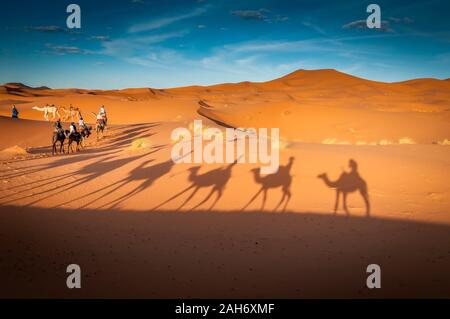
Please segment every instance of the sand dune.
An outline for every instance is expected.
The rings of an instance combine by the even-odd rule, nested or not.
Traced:
[[[12,141],[9,147],[19,144],[30,153],[29,157],[3,162],[0,177],[8,182],[0,185],[0,204],[28,205],[49,207],[88,208],[117,208],[148,211],[190,186],[189,169],[197,164],[173,164],[170,155],[172,143],[170,136],[173,129],[185,125],[181,122],[155,122],[111,127],[105,138],[96,143],[94,136],[88,140],[88,148],[70,156],[50,156],[50,140],[34,146]],[[450,147],[436,145],[394,145],[378,146],[332,145],[308,143],[294,143],[280,150],[280,165],[286,165],[292,156],[295,160],[291,170],[293,195],[287,209],[324,213],[331,213],[334,202],[335,193],[316,178],[319,173],[327,172],[331,179],[336,179],[343,170],[347,170],[348,159],[353,158],[359,163],[360,174],[368,182],[373,215],[378,217],[411,219],[421,221],[450,223],[448,208],[450,193],[448,186],[450,159]],[[255,182],[251,170],[256,164],[241,164],[231,168],[231,177],[227,182],[223,194],[213,209],[222,210],[241,210],[262,185]],[[214,164],[203,164],[197,173],[200,183],[206,182],[207,187],[202,188],[183,208],[189,210],[205,199],[215,182],[201,181],[202,175],[228,165]],[[351,212],[357,216],[364,216],[364,205],[358,193],[350,194]],[[271,213],[281,198],[281,188],[269,190],[265,210]],[[161,209],[176,209],[188,198],[189,192],[162,205]],[[263,200],[260,196],[247,208],[260,209]],[[211,199],[198,208],[204,209],[211,206],[217,195],[213,193]],[[30,121],[30,127],[48,124]],[[157,189],[159,196],[152,196]],[[214,179],[220,180],[220,175]]]
[[[194,117],[196,109],[203,116],[234,127],[283,127],[282,134],[287,139],[308,142],[321,142],[326,139],[334,139],[346,141],[352,144],[375,144],[381,140],[391,140],[396,141],[407,136],[420,144],[431,144],[448,138],[450,115],[450,80],[419,79],[395,83],[385,83],[366,80],[352,76],[334,70],[321,70],[313,71],[299,70],[276,80],[260,83],[245,82],[215,85],[206,87],[196,86],[161,90],[148,88],[101,91],[97,90],[64,89],[50,90],[44,87],[35,89],[18,84],[10,84],[3,86],[0,95],[0,115],[8,115],[13,101],[20,100],[21,117],[29,119],[42,119],[42,114],[30,109],[35,105],[42,106],[48,103],[66,107],[72,104],[80,108],[90,121],[95,120],[89,113],[96,112],[101,104],[106,105],[116,124],[125,124],[156,121],[189,121]],[[202,100],[209,108],[198,104]]]
[[[396,83],[382,83],[361,79],[332,70],[301,71],[264,83],[245,82],[204,87],[196,86],[160,90],[147,88],[101,91],[96,90],[31,88],[16,83],[0,87],[0,141],[0,154],[9,156],[0,160],[0,210],[5,222],[0,223],[0,248],[10,257],[0,261],[3,287],[7,287],[8,296],[70,296],[55,286],[60,278],[49,275],[75,259],[87,267],[86,278],[96,277],[95,285],[86,280],[86,288],[77,296],[90,297],[437,297],[449,297],[449,238],[450,120],[450,80],[420,79]],[[272,178],[279,184],[274,188],[255,171],[257,164],[174,164],[170,155],[172,145],[171,132],[178,127],[192,128],[193,119],[202,119],[205,125],[219,127],[280,127],[280,164],[285,168]],[[47,103],[67,107],[71,104],[79,108],[91,124],[100,105],[106,104],[110,126],[103,138],[90,137],[85,148],[76,154],[51,156],[52,123],[43,121],[43,114],[31,109]],[[360,176],[366,181],[372,210],[368,218],[365,213],[365,205],[359,193],[351,193],[348,198],[350,214],[346,218],[341,205],[337,215],[333,215],[335,192],[316,177],[324,172],[334,181],[348,168],[349,158],[358,162]],[[387,286],[373,294],[363,289],[364,264],[380,262],[386,270]],[[17,103],[21,119],[8,119],[11,103]],[[283,186],[289,188],[292,195],[284,211],[282,206]],[[266,200],[259,190],[268,188]],[[118,274],[125,266],[129,271],[125,274]],[[141,285],[144,277],[150,285]]]
[[[50,144],[52,136],[52,124],[44,121],[20,120],[16,120],[2,116],[0,116],[0,132],[2,136],[0,139],[0,150],[15,146],[16,145],[24,149],[28,147],[36,147]]]

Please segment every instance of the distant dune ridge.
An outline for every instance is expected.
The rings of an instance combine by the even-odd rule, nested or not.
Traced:
[[[429,144],[441,142],[448,138],[450,113],[450,79],[442,80],[425,78],[393,83],[376,82],[356,77],[331,69],[321,70],[299,70],[277,79],[266,82],[252,82],[228,83],[209,86],[192,86],[166,89],[134,88],[119,90],[53,89],[44,86],[35,88],[18,83],[10,83],[0,86],[0,115],[9,116],[12,103],[17,104],[22,118],[33,119],[42,119],[42,113],[30,110],[35,105],[41,106],[47,103],[67,107],[71,104],[81,108],[86,115],[96,111],[103,103],[114,117],[114,123],[121,124],[147,122],[156,120],[169,121],[188,121],[200,115],[225,125],[235,127],[280,127],[282,136],[292,141],[318,142],[334,140],[357,145],[387,145],[379,141],[392,141],[396,143],[403,138],[409,138],[417,143]],[[94,121],[89,114],[87,120]]]

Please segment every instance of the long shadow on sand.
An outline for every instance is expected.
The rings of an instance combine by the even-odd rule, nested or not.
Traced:
[[[122,131],[122,127],[112,129],[112,132],[118,131],[119,136],[106,138],[100,142],[107,144],[100,147],[86,148],[77,154],[65,155],[52,156],[59,159],[48,164],[29,165],[25,167],[16,169],[11,174],[10,170],[0,170],[1,178],[12,178],[19,177],[25,174],[30,174],[44,170],[66,165],[86,160],[102,155],[107,155],[118,152],[132,143],[135,138],[145,138],[153,135],[156,133],[148,133],[149,129],[159,125],[158,123],[148,123],[146,124],[137,124],[126,126],[126,129]],[[48,154],[51,154],[51,144],[47,147],[31,148],[27,151],[33,154],[34,153],[40,153],[48,148]],[[24,158],[26,159],[13,160],[9,160],[8,163],[25,162],[32,162],[37,158]],[[51,140],[51,135],[49,138],[49,143]]]
[[[350,172],[343,172],[336,181],[331,181],[326,173],[319,174],[317,177],[323,180],[326,186],[332,188],[336,190],[336,196],[334,210],[335,215],[339,207],[339,202],[341,194],[343,198],[343,207],[346,214],[349,215],[350,213],[347,206],[347,194],[354,192],[359,191],[365,203],[366,207],[366,216],[370,218],[370,203],[367,184],[365,180],[361,177],[358,171],[358,163],[354,160],[350,158],[349,163]]]
[[[149,187],[151,187],[154,182],[166,174],[170,172],[174,165],[174,163],[171,159],[167,161],[149,166],[147,165],[155,160],[151,159],[143,162],[129,172],[128,176],[105,187],[97,189],[86,196],[82,196],[86,199],[90,197],[93,198],[79,208],[84,208],[94,203],[100,199],[107,199],[109,195],[113,194],[120,191],[125,186],[129,183],[136,181],[140,181],[139,185],[122,195],[101,205],[99,208],[103,208],[109,206],[113,208],[117,206],[124,201],[140,193]],[[71,200],[76,201],[82,197]],[[64,202],[58,206],[66,204]],[[102,191],[106,194],[101,195]]]
[[[259,184],[262,186],[242,209],[244,210],[263,192],[263,198],[261,206],[261,210],[264,210],[265,205],[267,198],[268,191],[271,189],[281,188],[282,192],[282,196],[278,204],[274,209],[275,212],[284,202],[284,205],[282,211],[285,211],[288,203],[291,198],[292,194],[290,188],[292,181],[293,177],[290,173],[295,159],[294,157],[290,157],[288,163],[285,165],[280,165],[278,170],[276,173],[263,176],[261,176],[260,172],[260,168],[256,168],[251,170],[254,176],[255,183]]]
[[[151,213],[121,210],[75,210],[6,206],[0,206],[1,221],[0,226],[0,279],[2,283],[0,297],[21,297],[96,298],[117,297],[146,298],[311,298],[412,297],[450,297],[450,226],[390,219],[349,217],[306,213],[271,214],[255,212],[216,211],[212,214],[207,211],[185,212],[158,211]],[[80,264],[82,271],[82,289],[70,290],[66,288],[66,266],[73,263]],[[380,265],[382,273],[382,289],[367,289],[365,285],[367,276],[366,267],[373,263]]]
[[[222,196],[226,186],[231,177],[232,168],[238,163],[236,161],[228,165],[220,167],[201,174],[197,173],[202,166],[197,166],[189,168],[189,172],[188,181],[191,183],[188,187],[174,195],[165,201],[153,208],[153,210],[157,209],[179,197],[192,189],[191,193],[176,210],[179,210],[191,201],[199,190],[203,188],[211,188],[211,189],[207,196],[190,210],[196,209],[207,202],[212,197],[214,193],[216,193],[216,197],[209,209],[213,209]]]
[[[114,159],[114,155],[121,152],[124,147],[129,145],[138,135],[140,138],[152,135],[152,134],[141,135],[158,124],[151,123],[149,124],[134,125],[121,133],[119,137],[108,140],[108,145],[100,148],[91,148],[77,154],[68,156],[60,156],[48,163],[26,166],[21,169],[19,168],[5,174],[0,174],[2,178],[6,179],[17,178],[22,176],[36,173],[40,173],[73,164],[82,164],[84,162],[99,158],[98,160],[87,164],[81,168],[64,174],[40,179],[36,181],[29,182],[14,186],[14,189],[24,193],[49,185],[64,180],[70,181],[63,186],[58,186],[35,193],[31,196],[38,196],[46,193],[49,195],[32,202],[34,203],[77,186],[94,179],[99,178],[106,173],[119,168],[127,163],[144,156],[149,155],[165,146],[159,145],[152,148],[155,150],[139,156],[131,157],[127,159]],[[18,200],[22,200],[31,197],[26,195],[18,198],[12,198],[4,204]],[[72,180],[72,178],[78,174],[85,175],[81,178]],[[10,198],[10,195],[3,195],[0,199]]]
[[[103,157],[98,160],[88,164],[77,170],[51,178],[47,183],[27,188],[26,193],[33,189],[43,187],[44,185],[53,184],[58,181],[63,180],[69,180],[63,186],[57,185],[51,188],[36,192],[30,195],[26,195],[18,198],[13,198],[9,201],[4,202],[4,204],[38,196],[39,198],[27,204],[28,205],[33,205],[45,199],[62,194],[64,192],[96,179],[101,179],[103,175],[104,175],[134,161],[145,157],[155,153],[163,147],[154,147],[154,150],[138,155],[116,159],[112,156],[107,157]],[[83,177],[76,178],[79,174]],[[44,197],[39,197],[41,195],[45,195]]]

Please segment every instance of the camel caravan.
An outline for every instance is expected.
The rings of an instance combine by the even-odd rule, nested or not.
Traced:
[[[92,127],[86,124],[81,113],[81,109],[70,105],[69,110],[62,106],[58,107],[48,104],[43,107],[34,106],[32,109],[44,113],[44,120],[48,121],[55,120],[54,126],[54,130],[52,138],[52,154],[57,153],[57,146],[59,143],[59,153],[65,153],[64,146],[65,141],[67,140],[67,153],[74,152],[73,145],[76,144],[75,152],[76,152],[85,146],[84,141],[91,135]],[[98,113],[92,112],[96,120],[96,124],[95,128],[97,135],[97,142],[101,136],[104,136],[104,132],[107,127],[107,117],[105,108],[102,104]],[[70,121],[69,129],[64,130],[62,126],[62,122],[67,122]],[[76,123],[76,122],[78,122],[78,128]]]
[[[81,112],[79,108],[77,107],[73,107],[71,104],[68,111],[64,106],[58,107],[53,104],[51,105],[47,104],[43,107],[42,107],[35,106],[31,109],[42,112],[45,114],[43,116],[45,121],[54,120],[57,118],[61,118],[64,121],[68,121],[69,119],[72,121],[79,120],[81,116]],[[52,116],[51,120],[49,116],[50,115]]]

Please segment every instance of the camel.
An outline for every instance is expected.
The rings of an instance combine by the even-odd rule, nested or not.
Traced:
[[[217,193],[217,197],[209,208],[209,210],[212,210],[222,196],[226,185],[231,177],[231,172],[234,165],[238,162],[236,161],[224,167],[218,168],[199,175],[198,172],[201,166],[197,166],[189,168],[189,174],[188,179],[192,184],[153,209],[155,209],[169,202],[190,190],[193,189],[193,191],[183,203],[176,209],[179,210],[187,204],[201,188],[213,187],[212,188],[208,195],[198,204],[191,208],[191,211],[199,207],[208,201],[214,193]]]
[[[81,140],[81,146],[84,147],[85,147],[85,143],[84,143],[87,138],[91,135],[92,126],[90,126],[86,128],[80,128]]]
[[[290,186],[292,182],[292,176],[290,175],[290,171],[292,167],[294,161],[294,157],[290,157],[288,163],[284,166],[280,166],[277,172],[273,174],[267,175],[263,177],[260,174],[260,168],[256,168],[251,170],[254,175],[254,179],[256,183],[262,185],[258,191],[242,209],[244,210],[258,197],[261,192],[263,192],[263,200],[261,210],[264,210],[265,203],[267,198],[268,189],[281,187],[283,195],[280,201],[276,206],[273,211],[275,212],[281,205],[284,201],[283,213],[286,209],[287,205],[291,198]]]
[[[344,194],[343,195],[343,207],[346,214],[349,215],[349,212],[347,206],[347,195],[358,190],[363,198],[366,206],[366,216],[369,217],[370,215],[370,204],[368,196],[367,184],[360,176],[357,169],[358,169],[357,162],[350,158],[349,162],[349,166],[351,170],[349,173],[343,172],[340,176],[336,181],[330,181],[326,173],[320,174],[319,173],[318,178],[323,180],[328,187],[336,189],[336,197],[334,210],[334,214],[336,214],[338,209],[340,193]]]
[[[75,142],[76,144],[76,152],[80,151],[79,150],[80,145],[82,141],[82,135],[78,132],[72,134],[71,135],[67,129],[65,132],[65,134],[68,139],[68,155],[72,149],[72,154],[74,152],[72,148],[72,143]]]
[[[97,142],[99,139],[99,134],[101,131],[103,137],[104,135],[104,130],[106,130],[107,129],[106,124],[106,120],[104,119],[101,121],[97,119],[97,114],[94,112],[92,112],[96,119],[96,130]]]
[[[66,138],[66,136],[63,131],[59,131],[61,132],[54,132],[52,139],[52,154],[54,155],[56,152],[56,146],[57,142],[60,142],[60,147],[59,151],[60,153],[64,153],[64,142]]]
[[[44,112],[44,119],[47,121],[49,121],[49,113],[53,115],[53,119],[57,118],[56,117],[56,116],[60,117],[60,115],[57,107],[53,105],[51,106],[47,105],[43,107],[41,107],[35,106],[31,108],[38,111]]]
[[[77,122],[81,116],[81,111],[77,106],[76,108],[71,105],[68,110],[64,107],[62,106],[58,109],[65,113],[62,118],[63,121],[68,121],[69,119],[72,121],[74,121],[76,117]]]

